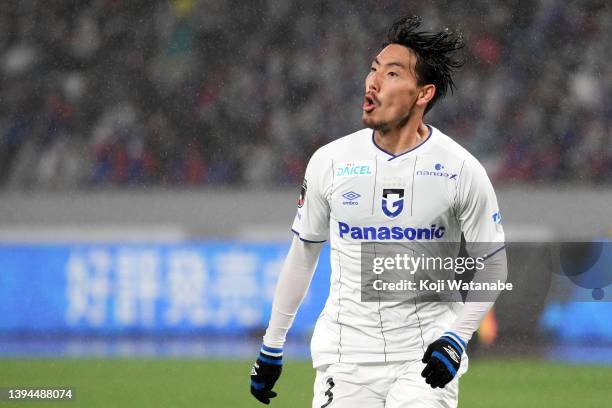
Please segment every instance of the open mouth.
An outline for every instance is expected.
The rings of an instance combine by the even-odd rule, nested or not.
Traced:
[[[368,113],[373,111],[376,107],[376,105],[375,101],[373,97],[369,95],[365,95],[364,100],[363,106],[363,110]]]

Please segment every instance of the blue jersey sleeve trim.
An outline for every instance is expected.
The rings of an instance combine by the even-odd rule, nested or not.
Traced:
[[[283,353],[283,349],[281,348],[275,348],[269,347],[264,344],[263,346],[262,344],[262,350],[271,353],[275,353],[275,354],[279,353]]]
[[[304,242],[311,243],[322,243],[326,242],[326,240],[320,241],[314,241],[305,239],[300,236],[300,233],[292,228],[291,231],[298,236],[299,239]]]
[[[391,153],[385,150],[379,146],[377,144],[374,137],[374,130],[372,133],[372,142],[376,148],[388,155],[391,156],[387,161],[391,161],[397,158],[413,151],[424,145],[425,143],[431,139],[432,133],[433,128],[429,125],[425,125],[429,128],[429,133],[426,139],[414,147],[408,150],[397,155]]]
[[[467,343],[462,339],[455,333],[453,332],[448,331],[444,333],[444,336],[454,339],[454,340],[459,342],[462,347],[462,348],[464,352],[467,347]]]

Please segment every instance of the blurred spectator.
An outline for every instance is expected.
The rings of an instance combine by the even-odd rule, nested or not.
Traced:
[[[3,4],[0,19],[0,182],[12,188],[75,188],[87,186],[244,184],[270,186],[281,184],[299,185],[309,155],[319,146],[359,128],[364,76],[391,20],[404,13],[423,15],[426,28],[457,27],[465,31],[467,65],[456,75],[457,91],[429,113],[427,119],[479,156],[497,181],[612,181],[612,70],[609,65],[612,11],[605,1],[539,1],[514,0],[492,3],[482,0],[437,3],[393,0],[354,3],[347,0],[298,2],[275,0],[242,1],[186,0],[161,1],[88,0],[73,2],[26,0]]]

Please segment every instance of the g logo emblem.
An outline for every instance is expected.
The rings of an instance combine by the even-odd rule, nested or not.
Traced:
[[[384,214],[389,217],[394,218],[398,216],[402,211],[404,207],[404,189],[383,189],[382,200],[382,209]]]

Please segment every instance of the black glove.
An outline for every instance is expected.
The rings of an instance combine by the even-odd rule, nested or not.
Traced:
[[[266,405],[270,403],[270,399],[278,395],[272,390],[282,371],[282,349],[272,348],[262,345],[259,356],[251,369],[251,394],[258,400]]]
[[[429,345],[422,360],[422,362],[427,364],[421,374],[432,388],[438,387],[442,388],[452,380],[456,375],[461,363],[461,357],[465,349],[466,345],[457,335],[451,332],[446,332],[443,336]]]

